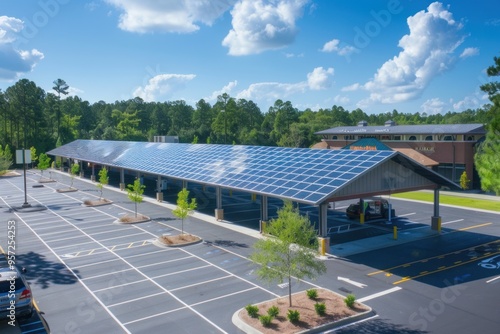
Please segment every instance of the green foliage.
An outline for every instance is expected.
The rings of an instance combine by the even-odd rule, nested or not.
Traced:
[[[258,315],[259,310],[258,306],[252,305],[250,304],[245,307],[245,308],[248,313],[249,316],[253,318],[256,318]]]
[[[39,157],[38,169],[41,171],[41,177],[43,177],[43,174],[44,170],[48,169],[50,165],[50,157],[45,153],[41,153]]]
[[[261,315],[257,318],[259,318],[259,320],[264,327],[269,327],[272,322],[273,318],[272,316],[268,315]]]
[[[191,199],[191,202],[189,202],[189,192],[185,187],[178,193],[177,206],[172,212],[176,217],[180,218],[182,222],[181,229],[181,234],[184,234],[184,228],[183,230],[184,220],[196,209],[197,205],[195,197]]]
[[[476,168],[481,179],[481,188],[485,191],[490,191],[495,192],[497,196],[500,195],[500,131],[488,131],[485,141],[481,143],[474,157]]]
[[[316,313],[321,316],[325,315],[326,311],[326,307],[325,303],[315,303],[314,306]]]
[[[466,171],[465,171],[461,174],[460,181],[460,185],[462,189],[467,190],[469,188],[470,178],[469,180]]]
[[[297,323],[300,319],[300,312],[297,310],[295,310],[289,309],[287,313],[287,319],[292,323]]]
[[[351,294],[350,294],[345,297],[347,298],[344,298],[344,301],[347,307],[352,308],[354,305],[356,299],[355,295]]]
[[[30,154],[32,165],[32,167],[37,160],[38,160],[38,157],[36,152],[36,148],[33,146],[31,147],[30,148]]]
[[[278,218],[271,220],[263,231],[273,237],[258,240],[254,245],[254,251],[250,256],[251,260],[260,265],[257,271],[257,275],[262,279],[269,282],[282,282],[287,281],[289,289],[289,303],[292,307],[291,292],[291,281],[294,276],[298,281],[306,277],[312,279],[326,272],[326,268],[325,264],[316,258],[318,244],[316,232],[307,217],[301,215],[291,202],[287,201],[284,205],[278,212]]]
[[[199,139],[198,140],[198,136],[195,135],[192,141],[192,144],[197,144]]]
[[[73,187],[74,177],[79,173],[80,167],[78,163],[73,163],[71,166],[70,171],[71,177],[71,181],[70,188],[72,188]]]
[[[306,293],[309,299],[315,300],[317,298],[318,294],[316,289],[310,289],[306,290]]]
[[[278,316],[280,311],[278,307],[274,305],[275,306],[272,306],[268,309],[267,314],[272,317],[273,317],[273,318]]]
[[[106,167],[102,167],[98,174],[99,178],[98,181],[99,181],[96,185],[100,192],[100,196],[99,199],[103,198],[102,197],[103,190],[104,186],[108,184],[109,183],[109,179],[108,172]]]
[[[140,179],[136,178],[133,184],[128,184],[127,187],[127,195],[130,200],[134,203],[135,207],[135,217],[137,217],[137,205],[143,201],[143,195],[145,188],[145,186],[141,184]]]
[[[7,144],[4,150],[0,144],[0,172],[3,174],[7,171],[12,164],[12,155],[8,146]]]

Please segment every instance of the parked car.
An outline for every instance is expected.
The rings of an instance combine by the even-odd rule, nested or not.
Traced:
[[[20,271],[16,268],[12,269],[8,267],[0,267],[0,320],[6,320],[10,321],[13,320],[30,318],[32,315],[34,306],[31,291],[27,282],[23,274],[25,270]]]
[[[364,208],[362,209],[359,202],[350,205],[346,210],[346,214],[349,219],[359,219],[361,213],[363,212],[366,220],[378,218],[388,218],[389,214],[389,204],[387,200],[378,198],[376,199],[363,199],[363,204]],[[393,208],[391,216],[394,218],[395,212]]]

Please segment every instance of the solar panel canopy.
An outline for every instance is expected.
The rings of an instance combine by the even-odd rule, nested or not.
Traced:
[[[339,189],[360,176],[371,168],[398,154],[394,151],[330,150],[316,150],[312,149],[235,145],[160,143],[90,140],[77,140],[48,152],[48,154],[156,175],[184,180],[207,185],[217,186],[317,205],[329,198]]]

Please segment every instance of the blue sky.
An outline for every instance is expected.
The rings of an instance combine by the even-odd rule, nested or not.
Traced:
[[[92,0],[0,0],[0,89],[4,90],[23,77],[31,80],[48,92],[52,92],[53,81],[60,78],[67,82],[72,94],[90,102],[125,100],[138,96],[147,101],[166,101],[183,100],[194,106],[201,98],[214,105],[219,94],[227,93],[232,97],[253,100],[264,113],[278,99],[289,101],[300,110],[326,108],[338,105],[350,110],[360,108],[369,114],[397,110],[404,113],[424,112],[431,114],[482,107],[488,100],[478,87],[488,81],[485,70],[500,53],[500,4],[492,0],[464,1],[382,0]]]

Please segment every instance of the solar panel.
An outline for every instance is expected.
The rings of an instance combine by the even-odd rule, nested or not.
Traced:
[[[50,151],[48,154],[151,174],[182,179],[186,181],[230,188],[270,196],[281,197],[295,201],[316,205],[330,197],[337,190],[372,167],[398,153],[393,151],[327,150],[319,150],[296,148],[232,145],[131,142],[88,140],[78,140]]]

